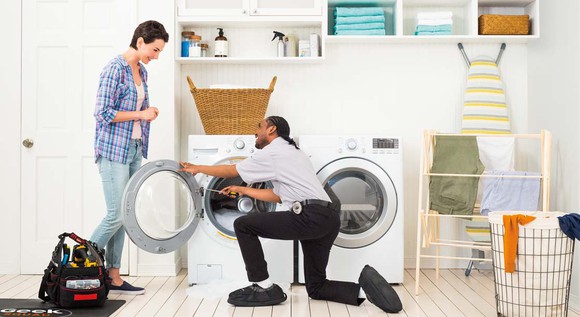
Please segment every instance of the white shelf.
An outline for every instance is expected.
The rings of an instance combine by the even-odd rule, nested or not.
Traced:
[[[176,60],[179,64],[248,64],[271,63],[303,63],[307,64],[312,63],[319,63],[324,61],[323,57],[253,57],[252,58],[246,57],[241,58],[231,57],[220,58],[218,57],[190,58],[177,57]]]
[[[468,36],[460,35],[436,36],[415,36],[411,35],[397,36],[332,36],[330,35],[326,37],[326,43],[332,44],[335,43],[343,44],[354,43],[374,43],[397,44],[411,44],[456,43],[460,42],[465,43],[497,43],[520,44],[528,43],[531,40],[539,38],[538,36],[530,35],[497,36],[487,35],[489,36],[479,35]]]
[[[264,27],[320,27],[322,23],[322,16],[227,16],[215,17],[211,16],[189,17],[183,17],[177,16],[177,23],[183,27],[195,27],[199,26],[203,27],[212,26],[217,26],[243,28]]]

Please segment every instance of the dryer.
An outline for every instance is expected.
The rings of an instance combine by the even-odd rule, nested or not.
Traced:
[[[321,183],[330,186],[341,201],[341,226],[339,234],[331,251],[327,272],[328,279],[357,282],[361,270],[366,263],[372,266],[390,283],[402,283],[404,271],[404,229],[402,150],[401,138],[376,135],[304,135],[299,137],[299,146],[310,157]],[[304,281],[302,264],[299,267],[300,281]]]
[[[123,204],[124,224],[128,235],[137,246],[152,253],[165,253],[174,251],[187,242],[188,264],[188,283],[193,284],[202,284],[214,279],[222,279],[232,281],[246,281],[247,277],[244,264],[233,227],[234,220],[241,216],[255,212],[274,212],[281,209],[281,205],[257,200],[247,197],[239,197],[234,199],[204,189],[219,190],[230,185],[252,186],[258,188],[271,188],[273,184],[266,182],[246,185],[240,177],[227,179],[199,174],[194,177],[189,173],[177,172],[180,168],[178,161],[160,160],[143,165],[130,180],[125,192]],[[252,135],[190,135],[188,141],[188,161],[194,164],[209,165],[234,164],[252,155],[256,150],[254,144],[256,138]],[[261,239],[271,279],[277,283],[289,283],[292,279],[292,241]]]

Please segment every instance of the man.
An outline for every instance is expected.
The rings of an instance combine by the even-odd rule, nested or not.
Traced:
[[[233,192],[260,200],[281,203],[290,209],[285,212],[253,213],[237,218],[233,225],[245,264],[248,278],[252,285],[230,293],[228,303],[238,306],[262,306],[278,304],[286,300],[287,296],[280,287],[270,281],[259,237],[286,240],[300,240],[304,255],[304,267],[306,287],[309,296],[314,299],[334,301],[359,306],[366,298],[387,312],[398,312],[403,308],[396,293],[388,283],[371,267],[367,265],[362,271],[358,284],[350,282],[332,281],[326,279],[326,269],[331,248],[340,228],[339,208],[340,204],[330,189],[331,199],[320,183],[309,159],[289,136],[290,132],[289,124],[284,118],[277,116],[270,116],[259,123],[256,135],[256,148],[261,149],[252,156],[234,165],[221,165],[207,166],[181,162],[184,171],[194,174],[200,173],[223,178],[241,177],[246,183],[253,183],[269,181],[273,184],[273,189],[262,189],[240,186],[229,186],[222,189],[221,194],[229,195]]]

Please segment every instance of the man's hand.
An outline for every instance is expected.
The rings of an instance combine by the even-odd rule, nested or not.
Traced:
[[[248,187],[231,185],[224,188],[220,191],[220,194],[225,195],[231,198],[236,198],[239,196],[243,196],[244,194],[245,189],[249,188]]]
[[[192,164],[187,162],[180,161],[180,165],[183,167],[177,171],[180,172],[185,172],[193,174],[191,175],[195,175],[200,172],[198,168],[197,165]]]

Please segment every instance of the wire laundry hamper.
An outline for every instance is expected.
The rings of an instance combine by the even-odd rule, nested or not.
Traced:
[[[574,246],[575,241],[566,236],[560,228],[557,217],[565,214],[560,212],[530,212],[496,211],[489,214],[492,242],[491,246],[495,285],[497,316],[567,316]],[[518,214],[534,216],[536,219],[524,226],[519,225],[515,269],[513,273],[505,272],[504,249],[504,234],[503,215],[516,215]]]
[[[195,102],[206,134],[216,135],[233,134],[231,135],[254,134],[258,124],[265,116],[271,93],[273,92],[277,77],[274,76],[268,89],[257,88],[224,89],[218,88],[197,88],[189,76],[186,77],[193,97]]]

